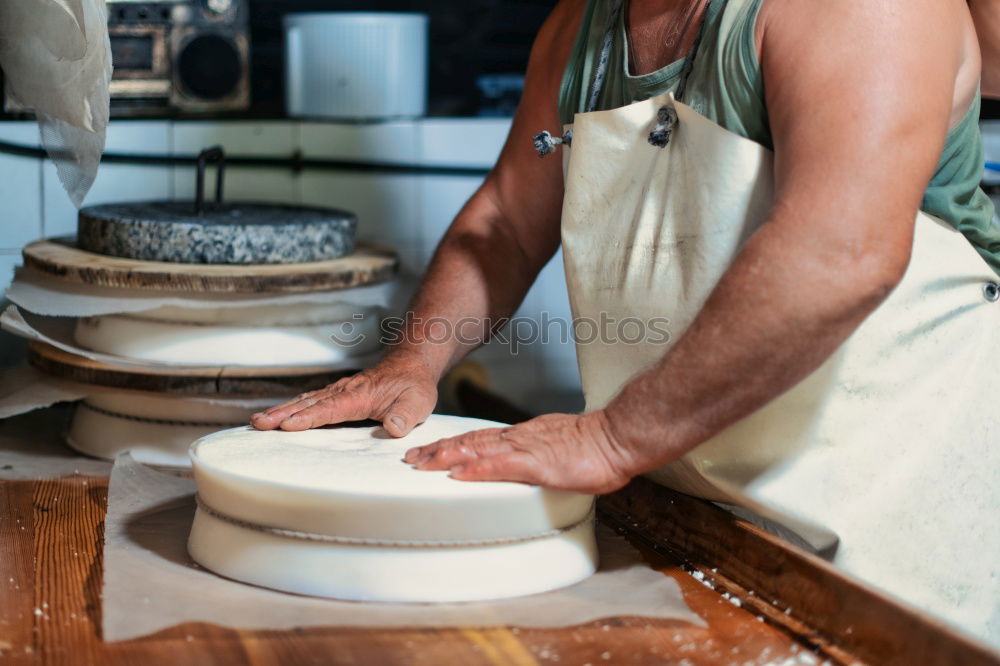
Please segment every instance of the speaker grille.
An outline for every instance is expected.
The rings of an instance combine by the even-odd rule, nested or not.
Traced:
[[[239,52],[232,40],[217,34],[209,34],[196,37],[184,45],[177,60],[177,76],[186,93],[192,96],[210,100],[217,100],[233,94],[238,87],[243,71]]]

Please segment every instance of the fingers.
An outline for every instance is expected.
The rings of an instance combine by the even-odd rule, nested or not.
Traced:
[[[300,431],[328,424],[367,419],[371,413],[371,399],[369,394],[358,392],[344,392],[328,396],[309,405],[305,405],[300,409],[284,418],[278,425],[281,430],[288,431]]]
[[[417,390],[407,389],[392,403],[382,419],[384,429],[393,437],[402,437],[408,434],[415,426],[424,421],[433,409],[434,405],[433,399]]]
[[[271,430],[277,428],[281,422],[291,415],[314,404],[319,399],[315,396],[319,393],[315,391],[299,395],[293,399],[252,415],[251,420],[251,425],[260,430]]]
[[[474,459],[482,457],[498,455],[512,451],[511,443],[504,438],[508,428],[492,428],[475,431],[408,450],[403,460],[422,470],[445,470]]]
[[[540,468],[536,461],[530,454],[523,452],[512,452],[488,457],[477,458],[451,468],[450,476],[455,479],[463,481],[501,481],[527,483],[533,485],[545,485]]]

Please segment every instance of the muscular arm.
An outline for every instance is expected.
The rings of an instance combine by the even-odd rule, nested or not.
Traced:
[[[605,409],[582,417],[544,416],[493,436],[484,431],[412,452],[407,459],[425,468],[450,468],[457,478],[469,480],[502,478],[589,492],[607,492],[623,485],[631,477],[676,459],[727,426],[765,405],[815,370],[885,298],[901,278],[909,262],[915,216],[944,144],[963,55],[963,26],[969,17],[960,0],[916,0],[900,12],[894,2],[788,0],[765,4],[759,27],[769,116],[775,143],[776,200],[767,220],[745,245],[690,327],[659,363],[629,383]]]
[[[981,87],[984,95],[989,97],[1000,98],[1000,0],[970,0],[969,5],[975,23],[981,49],[983,66]]]
[[[430,413],[436,402],[436,383],[452,364],[487,339],[493,322],[511,316],[539,272],[558,247],[563,184],[559,159],[540,160],[533,150],[531,137],[541,129],[558,130],[557,99],[562,74],[582,12],[581,0],[565,0],[556,7],[536,38],[526,77],[525,91],[504,149],[493,171],[453,222],[434,255],[424,281],[413,302],[402,342],[395,345],[378,365],[317,391],[309,392],[253,416],[250,422],[259,429],[302,430],[331,423],[370,418],[380,420],[392,436],[404,436]]]
[[[630,384],[607,410],[614,434],[626,441],[664,442],[658,456],[642,465],[640,471],[678,457],[731,423],[763,406],[815,370],[886,297],[904,273],[910,257],[914,218],[941,151],[950,121],[954,82],[961,63],[961,15],[953,2],[921,0],[899,13],[891,3],[790,0],[764,19],[761,56],[775,147],[776,201],[767,221],[745,246],[688,331],[659,365]],[[655,413],[653,437],[638,431],[629,414]]]
[[[532,136],[544,129],[556,132],[561,127],[556,108],[561,77],[577,27],[580,12],[576,1],[560,3],[537,36],[527,71],[525,91],[501,156],[488,178],[455,219],[437,249],[421,287],[411,306],[415,321],[409,328],[406,341],[396,346],[392,353],[418,354],[437,376],[490,336],[490,324],[512,315],[541,270],[559,246],[563,183],[559,159],[540,159],[533,148]],[[445,336],[418,321],[432,318],[464,323],[458,337],[450,335],[444,343],[428,342]]]

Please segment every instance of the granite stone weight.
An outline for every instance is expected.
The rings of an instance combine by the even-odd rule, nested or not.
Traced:
[[[196,215],[190,202],[154,202],[110,204],[85,207],[79,211],[77,245],[82,249],[105,255],[147,261],[206,264],[282,264],[320,261],[342,257],[353,252],[357,220],[354,214],[337,209],[258,203],[228,203],[207,205],[202,215]]]

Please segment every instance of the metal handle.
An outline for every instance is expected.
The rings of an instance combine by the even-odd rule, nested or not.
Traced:
[[[204,208],[204,175],[208,161],[215,161],[217,166],[215,200],[216,206],[221,206],[223,199],[223,187],[225,167],[225,155],[222,146],[215,146],[205,149],[200,152],[197,159],[196,190],[194,212],[196,216],[202,216]]]

